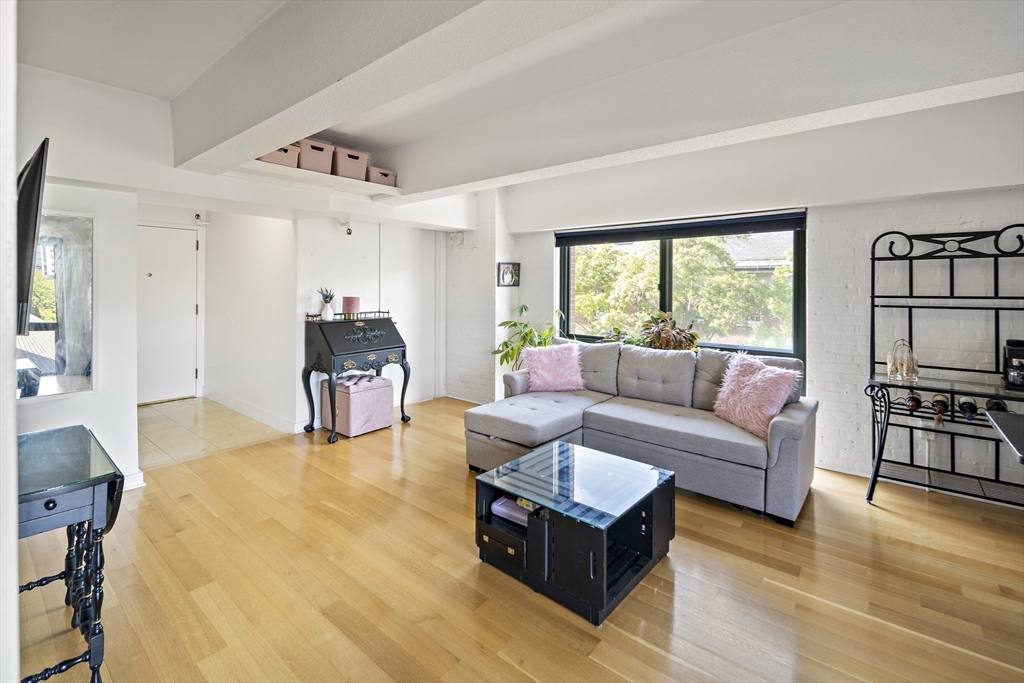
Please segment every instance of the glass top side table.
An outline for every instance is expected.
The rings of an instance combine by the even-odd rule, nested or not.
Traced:
[[[104,637],[101,614],[103,600],[104,562],[102,543],[104,534],[112,528],[118,512],[125,478],[89,429],[80,425],[18,435],[19,496],[19,539],[66,527],[68,545],[63,572],[30,582],[20,587],[19,592],[31,590],[59,580],[65,584],[65,604],[73,608],[71,627],[80,630],[88,648],[80,655],[22,679],[22,683],[36,683],[87,661],[91,670],[91,683],[101,683],[100,667],[103,661]]]

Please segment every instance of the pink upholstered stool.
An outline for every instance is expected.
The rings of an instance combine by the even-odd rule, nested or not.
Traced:
[[[393,425],[393,388],[391,379],[369,375],[350,375],[338,378],[336,400],[337,432],[350,438]],[[331,427],[330,402],[328,380],[321,382],[321,423],[323,428],[329,431]]]

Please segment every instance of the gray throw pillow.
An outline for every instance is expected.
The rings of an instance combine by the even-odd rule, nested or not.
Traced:
[[[556,338],[553,343],[557,344],[576,343],[579,349],[585,389],[618,396],[617,385],[617,373],[621,344],[617,343],[609,343],[591,344],[563,338]]]

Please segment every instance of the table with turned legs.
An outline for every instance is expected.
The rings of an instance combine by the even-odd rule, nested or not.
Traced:
[[[70,627],[79,630],[87,647],[81,655],[61,662],[22,679],[22,683],[35,683],[65,671],[80,663],[87,662],[91,670],[91,683],[101,683],[100,669],[104,654],[104,631],[102,621],[104,570],[103,537],[113,527],[119,508],[125,478],[89,429],[80,425],[23,434],[18,437],[19,497],[19,539],[63,528],[67,531],[67,546],[63,571],[20,585],[19,593],[35,589],[59,581],[65,586],[65,604],[72,608]]]

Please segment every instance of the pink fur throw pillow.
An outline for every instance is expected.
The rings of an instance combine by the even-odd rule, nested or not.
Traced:
[[[782,410],[801,375],[798,371],[769,366],[744,354],[734,354],[723,377],[723,381],[714,405],[715,415],[767,441],[769,423]]]
[[[578,347],[574,343],[541,347],[530,347],[523,349],[522,353],[526,367],[529,371],[529,388],[530,392],[545,391],[568,391],[584,389],[581,364]]]

